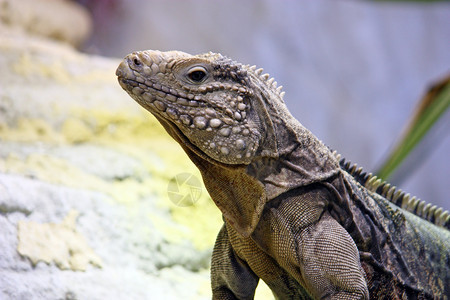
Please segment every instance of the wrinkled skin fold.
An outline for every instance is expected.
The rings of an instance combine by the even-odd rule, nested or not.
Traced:
[[[177,51],[162,52],[150,50],[130,53],[122,62],[116,72],[120,85],[136,101],[155,116],[166,130],[182,147],[200,171],[209,194],[223,214],[224,224],[217,238],[212,257],[211,272],[213,299],[253,299],[259,279],[264,280],[278,299],[376,299],[384,297],[403,299],[424,299],[443,298],[449,294],[450,233],[396,206],[380,195],[367,189],[346,169],[341,167],[336,156],[290,114],[284,103],[281,88],[260,69],[237,63],[219,54],[212,53],[193,55]]]

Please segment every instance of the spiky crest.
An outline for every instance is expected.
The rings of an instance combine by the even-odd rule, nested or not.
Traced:
[[[450,230],[450,212],[418,198],[407,193],[376,176],[371,173],[364,172],[362,167],[358,167],[357,164],[353,164],[343,158],[334,150],[333,154],[339,162],[342,169],[348,172],[358,182],[370,191],[378,194],[397,206],[418,216],[438,226],[446,228]]]

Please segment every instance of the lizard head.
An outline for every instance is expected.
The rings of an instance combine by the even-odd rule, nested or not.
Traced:
[[[270,137],[267,121],[271,122],[269,116],[262,116],[260,107],[264,107],[254,89],[263,85],[255,84],[255,80],[264,80],[253,67],[239,64],[219,54],[212,53],[193,55],[177,51],[162,52],[149,50],[130,53],[122,62],[116,72],[120,85],[142,106],[153,114],[165,127],[169,133],[182,144],[186,145],[198,155],[229,165],[249,164],[257,156],[263,155],[261,148],[266,152],[275,147],[261,146],[266,142],[274,144],[274,138]]]

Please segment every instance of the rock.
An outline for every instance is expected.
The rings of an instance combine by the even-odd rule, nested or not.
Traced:
[[[38,37],[31,37],[16,31],[7,31],[2,28],[0,32],[0,152],[0,243],[0,299],[210,299],[209,260],[213,242],[222,222],[218,211],[204,190],[193,206],[181,207],[175,205],[168,199],[167,188],[170,179],[179,173],[189,172],[200,179],[198,172],[178,145],[171,140],[156,120],[138,106],[118,85],[114,73],[120,60],[83,55],[65,45]]]
[[[70,269],[74,271],[85,271],[89,263],[97,267],[101,267],[102,263],[100,259],[87,244],[84,236],[76,230],[76,218],[80,213],[72,209],[60,224],[51,223],[49,224],[43,224],[27,221],[19,221],[18,226],[18,238],[19,242],[17,250],[21,256],[29,258],[34,266],[40,261],[48,263],[54,263],[62,270]]]

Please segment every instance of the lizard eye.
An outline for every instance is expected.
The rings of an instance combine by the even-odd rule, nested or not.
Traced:
[[[199,83],[203,81],[207,74],[207,72],[205,68],[199,66],[195,66],[197,67],[194,67],[190,70],[189,71],[187,75],[193,82]]]

